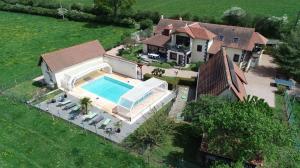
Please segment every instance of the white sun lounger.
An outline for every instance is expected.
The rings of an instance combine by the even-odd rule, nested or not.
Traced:
[[[57,106],[63,106],[72,102],[70,100],[66,100],[62,102],[59,102]]]
[[[77,105],[70,110],[72,111],[76,111],[80,110],[81,106],[79,105]]]
[[[99,128],[105,128],[111,121],[111,119],[107,118],[100,126]]]
[[[97,116],[97,113],[93,112],[89,112],[87,115],[83,115],[83,117],[82,115],[83,121],[89,119],[91,119]]]

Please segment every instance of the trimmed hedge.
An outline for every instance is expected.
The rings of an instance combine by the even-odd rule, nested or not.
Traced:
[[[136,22],[132,19],[128,18],[119,19],[121,18],[115,19],[110,18],[112,17],[106,16],[97,16],[93,14],[87,13],[81,11],[75,10],[67,10],[69,11],[65,14],[65,18],[76,21],[87,22],[95,22],[103,24],[114,24],[119,26],[130,27],[134,27],[135,23]],[[40,7],[28,6],[29,5],[15,4],[11,3],[7,3],[1,0],[0,1],[0,10],[7,11],[23,13],[27,13],[29,14],[45,16],[57,18],[61,18],[63,17],[58,14],[58,12],[57,8],[53,9]],[[75,8],[77,7],[72,7]]]
[[[167,81],[168,85],[168,89],[171,90],[175,89],[176,85],[180,85],[189,86],[193,87],[196,86],[196,82],[197,82],[196,78],[188,78],[174,77],[170,77],[166,76],[158,77],[151,74],[144,74],[144,81],[149,79],[153,77],[163,80]]]

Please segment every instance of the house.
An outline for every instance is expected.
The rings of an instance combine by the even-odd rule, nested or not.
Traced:
[[[95,40],[63,49],[44,54],[40,57],[39,66],[40,66],[44,77],[44,81],[48,86],[62,88],[66,90],[71,90],[74,86],[76,80],[82,77],[87,74],[92,72],[96,70],[102,70],[108,73],[115,72],[136,79],[137,77],[137,67],[136,63],[131,62],[124,60],[119,57],[113,56],[106,54],[104,49],[99,41]]]
[[[143,45],[143,54],[156,53],[170,62],[176,62],[178,65],[183,66],[190,63],[195,63],[200,61],[205,62],[224,47],[226,50],[228,57],[243,69],[256,66],[258,64],[263,52],[263,48],[266,44],[268,40],[263,36],[257,32],[256,33],[254,28],[249,28],[233,26],[196,22],[170,19],[162,19],[159,22],[154,31],[154,35],[146,40],[142,41]]]
[[[209,59],[207,63],[202,65],[199,69],[197,85],[196,93],[196,97],[203,95],[209,95],[226,97],[234,100],[238,100],[243,101],[246,95],[245,87],[244,86],[247,82],[244,74],[236,64],[234,64],[229,55],[228,57],[225,47],[220,50],[219,52]]]

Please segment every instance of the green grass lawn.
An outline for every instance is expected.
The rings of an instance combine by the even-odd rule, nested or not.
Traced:
[[[300,2],[299,0],[183,0],[163,0],[165,1],[157,0],[136,0],[136,4],[134,5],[134,9],[139,10],[143,10],[158,11],[167,16],[186,13],[188,12],[194,15],[200,16],[211,16],[219,18],[227,8],[228,10],[230,7],[237,6],[243,8],[251,14],[281,16],[285,14],[292,18],[296,18],[296,15],[299,10]],[[77,2],[87,5],[92,5],[94,0],[61,0],[63,1],[55,0],[50,0],[56,2],[61,2],[64,4],[71,4]]]
[[[32,108],[28,108],[24,105],[19,103],[13,103],[12,101],[0,96],[0,167],[28,167],[32,168],[37,167],[99,167],[103,168],[112,167],[119,167],[121,168],[130,167],[134,168],[147,167],[142,158],[129,153],[116,145],[107,141],[100,137],[88,132],[87,133],[82,129],[59,119],[52,120],[50,115]]]
[[[41,54],[92,40],[98,39],[106,49],[112,47],[121,41],[121,36],[126,32],[130,32],[134,30],[119,27],[102,25],[97,26],[83,23],[68,21],[64,21],[53,18],[6,12],[0,12],[0,50],[1,54],[0,61],[0,84],[8,86],[12,86],[31,79],[42,74],[39,66],[38,68],[38,61]]]
[[[201,16],[209,16],[220,17],[226,9],[229,9],[230,7],[237,6],[243,8],[251,14],[257,14],[270,15],[281,16],[286,13],[290,17],[295,18],[298,11],[299,11],[300,1],[298,0],[183,0],[163,0],[165,1],[157,0],[137,0],[135,7],[135,9],[142,10],[158,11],[162,13],[167,16],[178,14],[182,14],[188,12],[194,15]]]

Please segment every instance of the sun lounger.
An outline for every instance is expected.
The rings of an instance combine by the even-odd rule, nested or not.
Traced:
[[[63,95],[61,96],[59,96],[57,100],[59,102],[63,102],[65,99]]]
[[[83,117],[82,115],[83,121],[90,119],[91,119],[97,116],[97,113],[93,112],[89,112],[87,115],[83,115]]]
[[[77,111],[81,109],[81,106],[77,104],[75,104],[77,105],[72,108],[71,107],[71,111]]]
[[[107,118],[101,125],[99,128],[105,128],[111,121],[111,119]]]
[[[78,105],[76,103],[72,103],[67,105],[62,109],[64,110],[68,110]]]
[[[101,116],[98,116],[92,120],[90,120],[89,125],[95,125],[104,119],[104,117],[100,115]]]
[[[60,102],[56,105],[59,107],[59,106],[63,106],[68,104],[72,102],[70,100],[66,100],[62,102]]]

